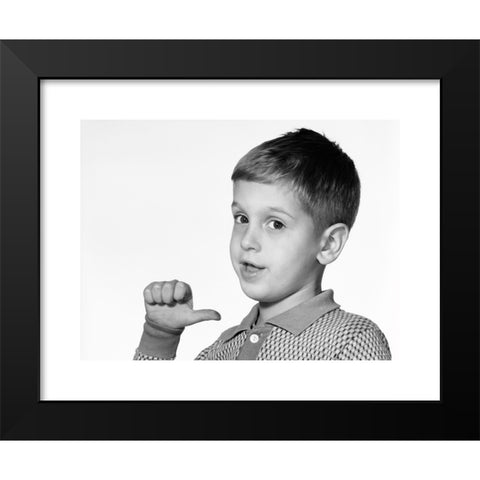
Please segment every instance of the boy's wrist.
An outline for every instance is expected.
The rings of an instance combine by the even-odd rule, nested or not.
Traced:
[[[162,332],[168,334],[177,335],[181,335],[186,327],[178,328],[174,328],[163,326],[161,326],[149,319],[148,315],[145,315],[145,321],[147,326],[148,324],[149,330],[149,332],[151,327],[154,336],[156,331]]]
[[[144,354],[164,358],[174,357],[184,328],[176,329],[165,327],[161,327],[155,324],[148,319],[148,316],[145,316],[144,330],[137,350]]]

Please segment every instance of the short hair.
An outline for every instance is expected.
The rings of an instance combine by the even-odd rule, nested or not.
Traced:
[[[312,130],[300,128],[258,145],[241,158],[235,167],[231,177],[232,181],[243,180],[269,184],[279,182],[291,187],[305,209],[312,216],[317,232],[337,223],[345,223],[350,229],[353,225],[358,211],[360,199],[360,181],[354,163],[340,147],[325,136]]]

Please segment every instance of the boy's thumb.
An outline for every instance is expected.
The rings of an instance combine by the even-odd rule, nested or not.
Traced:
[[[188,326],[202,321],[211,320],[221,320],[221,315],[217,311],[209,309],[205,309],[201,310],[192,310],[188,320]]]

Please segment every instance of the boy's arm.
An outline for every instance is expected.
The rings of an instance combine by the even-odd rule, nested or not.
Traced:
[[[217,320],[221,318],[219,313],[212,309],[193,310],[193,298],[191,288],[187,283],[175,280],[166,282],[153,282],[146,287],[143,293],[146,312],[143,334],[133,360],[174,360],[181,335],[185,327],[206,320]]]
[[[146,315],[142,337],[139,345],[136,351],[133,360],[174,360],[180,339],[184,328],[175,329],[166,327],[161,327],[150,321]]]
[[[175,360],[175,353],[173,353],[167,349],[160,347],[152,351],[147,347],[143,341],[146,335],[145,331],[139,346],[136,350],[133,360]],[[216,348],[218,341],[208,347],[204,348],[197,356],[194,360],[212,360],[211,355]],[[144,353],[146,351],[150,351],[150,354]],[[177,346],[178,344],[179,338],[177,341]],[[151,341],[149,339],[147,342]],[[176,353],[176,346],[175,351]]]

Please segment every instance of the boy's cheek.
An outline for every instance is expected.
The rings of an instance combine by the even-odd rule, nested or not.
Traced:
[[[237,250],[233,244],[232,242],[229,249],[230,259],[233,265],[235,265],[235,260],[237,256]]]
[[[230,246],[230,258],[231,264],[238,277],[240,273],[238,265],[238,256],[236,252],[234,247]]]
[[[238,258],[240,250],[240,240],[233,232],[232,234],[229,247],[230,251],[230,256],[232,260],[236,258]]]

